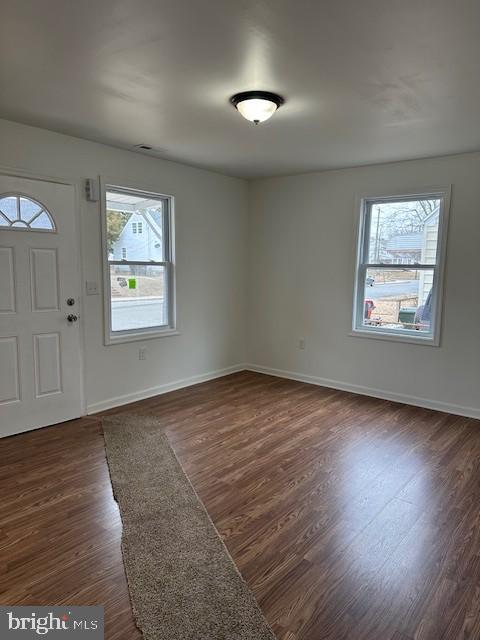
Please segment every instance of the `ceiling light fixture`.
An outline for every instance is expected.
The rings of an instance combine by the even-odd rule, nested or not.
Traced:
[[[248,92],[237,93],[230,98],[230,102],[235,106],[242,116],[256,125],[270,118],[285,101],[281,96],[270,92],[262,91],[246,91]]]

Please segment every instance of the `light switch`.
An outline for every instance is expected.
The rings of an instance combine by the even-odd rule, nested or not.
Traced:
[[[86,281],[86,294],[89,295],[94,295],[98,294],[98,285],[96,281]]]

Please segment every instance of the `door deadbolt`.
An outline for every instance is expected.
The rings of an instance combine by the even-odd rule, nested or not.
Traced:
[[[75,302],[74,298],[68,298],[66,302],[66,303],[68,306],[72,306],[76,303]]]

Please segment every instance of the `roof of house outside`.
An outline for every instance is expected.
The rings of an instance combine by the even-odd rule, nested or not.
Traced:
[[[162,213],[157,210],[147,210],[143,211],[135,211],[126,221],[117,241],[118,242],[128,227],[129,223],[132,222],[132,216],[136,216],[139,221],[143,220],[153,231],[157,237],[161,240],[162,238]]]

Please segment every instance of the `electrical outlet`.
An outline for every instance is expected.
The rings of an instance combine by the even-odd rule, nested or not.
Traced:
[[[146,347],[140,347],[139,350],[139,360],[146,360]]]
[[[298,348],[301,350],[305,350],[306,343],[305,338],[300,338],[298,341]]]

